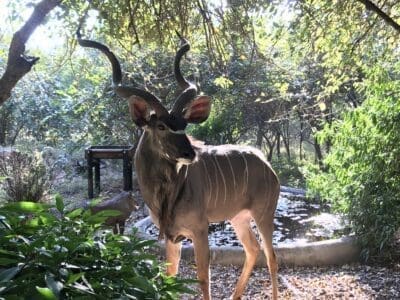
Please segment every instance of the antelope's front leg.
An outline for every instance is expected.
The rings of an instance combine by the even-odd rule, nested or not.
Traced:
[[[208,225],[207,228],[203,230],[196,232],[193,237],[194,248],[195,258],[197,269],[197,276],[199,281],[203,296],[204,300],[211,300],[210,289],[209,270],[210,258],[208,240]]]
[[[170,239],[166,239],[166,259],[168,264],[167,267],[166,273],[170,276],[175,276],[178,272],[179,265],[181,253],[181,242],[177,243],[173,243]]]

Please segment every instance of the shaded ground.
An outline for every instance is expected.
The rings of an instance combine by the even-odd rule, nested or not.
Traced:
[[[300,267],[288,268],[290,267],[281,267],[279,273],[279,281],[280,299],[400,299],[400,263],[391,267],[374,267],[356,264],[354,265],[345,265],[341,267],[310,268]],[[229,299],[241,270],[241,268],[236,266],[225,266],[215,265],[211,267],[212,294],[215,299]],[[256,268],[253,272],[247,287],[245,294],[242,299],[253,300],[269,299],[270,291],[270,283],[268,274],[266,268]],[[185,278],[191,278],[195,277],[195,265],[191,262],[182,261],[180,272],[181,276]],[[202,299],[199,295],[195,296],[186,296],[182,299]]]

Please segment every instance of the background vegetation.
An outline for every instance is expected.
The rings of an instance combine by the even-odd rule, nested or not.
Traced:
[[[178,45],[175,30],[181,32],[192,43],[192,50],[184,62],[183,69],[203,92],[213,97],[213,111],[206,123],[188,130],[196,137],[210,143],[239,143],[255,145],[263,150],[281,177],[283,184],[307,187],[347,214],[365,249],[365,257],[387,249],[400,222],[399,165],[400,158],[398,149],[400,116],[399,63],[400,4],[397,0],[373,1],[326,1],[322,0],[286,1],[231,0],[223,1],[181,1],[163,0],[151,1],[109,0],[101,1],[48,1],[56,4],[27,45],[30,55],[40,56],[33,69],[19,81],[10,97],[0,107],[0,145],[40,151],[51,146],[60,167],[66,174],[82,163],[84,147],[95,144],[136,144],[140,132],[128,118],[127,105],[112,93],[109,63],[96,52],[78,48],[73,34],[81,23],[84,35],[108,44],[122,61],[126,82],[144,87],[161,97],[168,105],[178,93],[171,66]],[[0,36],[0,75],[6,71],[9,48],[13,34],[26,22],[30,7],[37,5],[38,1],[5,1],[1,10],[3,15]]]

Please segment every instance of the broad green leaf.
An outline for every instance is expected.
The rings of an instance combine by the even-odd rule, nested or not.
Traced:
[[[69,218],[73,219],[81,215],[84,210],[83,208],[80,208],[76,209],[72,211],[65,215]]]
[[[3,257],[0,257],[0,266],[6,266],[12,264],[18,263],[19,261],[20,260],[13,258],[15,259]]]
[[[25,226],[32,227],[38,227],[40,224],[40,218],[38,217],[34,218],[32,218],[27,220],[25,224],[27,225]]]
[[[56,216],[51,213],[46,212],[42,212],[39,217],[42,224],[47,225],[54,223],[57,219]]]
[[[40,287],[36,286],[36,289],[43,298],[43,299],[50,300],[57,300],[58,298],[54,294],[51,289],[47,288]]]
[[[129,281],[137,288],[143,291],[148,292],[154,292],[154,287],[147,278],[145,278],[140,276],[136,276],[136,277],[130,279]]]
[[[59,194],[58,193],[55,197],[56,205],[57,210],[62,214],[64,212],[64,208],[65,208],[62,196]]]
[[[121,212],[116,210],[105,210],[97,213],[88,217],[86,220],[89,224],[100,224],[104,222],[110,217],[113,217],[121,215]]]
[[[116,210],[105,210],[98,212],[92,216],[103,217],[111,217],[118,216],[122,214],[120,211]]]
[[[68,281],[67,279],[67,284],[71,284],[75,282],[81,278],[85,273],[83,272],[79,273],[77,273],[75,274],[71,273],[69,276]]]
[[[3,208],[4,209],[11,211],[19,212],[24,213],[36,213],[41,212],[51,207],[51,205],[44,204],[32,202],[22,201],[21,202],[11,203],[6,204]]]
[[[20,254],[13,251],[9,251],[4,249],[0,249],[0,254],[3,254],[11,256],[19,257],[24,258],[24,256],[20,257],[22,256]]]

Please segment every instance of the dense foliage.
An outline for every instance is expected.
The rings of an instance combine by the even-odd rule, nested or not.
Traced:
[[[360,237],[364,250],[364,257],[381,252],[389,246],[395,232],[399,229],[400,219],[400,133],[400,103],[398,99],[400,92],[400,73],[390,73],[387,69],[379,67],[369,70],[371,79],[366,81],[360,87],[368,98],[360,107],[344,115],[343,119],[325,127],[320,134],[320,139],[330,139],[333,148],[324,161],[326,172],[322,173],[314,173],[309,182],[312,189],[320,193],[323,197],[332,201],[336,207],[347,214],[355,232]],[[396,64],[397,72],[400,65]]]
[[[117,211],[104,211],[94,215],[80,209],[65,213],[62,199],[58,197],[56,211],[60,218],[49,212],[49,206],[31,202],[21,202],[6,205],[0,209],[0,297],[7,299],[75,299],[79,298],[94,299],[177,299],[179,294],[192,292],[184,285],[189,282],[166,276],[156,257],[149,253],[154,242],[140,240],[134,233],[128,236],[115,235],[109,230],[96,232],[107,217],[116,215]]]
[[[241,0],[237,1],[173,1],[169,0],[141,1],[83,1],[66,0],[49,15],[41,40],[36,38],[37,47],[30,46],[34,55],[42,57],[33,70],[19,82],[12,97],[0,109],[0,146],[14,145],[40,149],[49,145],[64,152],[65,158],[81,158],[85,147],[92,144],[136,144],[141,131],[129,120],[126,104],[112,93],[109,63],[98,52],[77,47],[73,34],[80,24],[84,35],[107,44],[119,58],[123,66],[125,82],[145,88],[158,96],[169,106],[179,92],[173,78],[172,66],[174,54],[179,43],[174,30],[180,31],[191,43],[192,49],[182,63],[183,72],[198,85],[200,91],[213,97],[213,108],[210,118],[199,126],[190,127],[188,131],[196,137],[212,144],[229,143],[253,144],[262,149],[280,174],[283,184],[305,185],[301,169],[315,163],[316,167],[308,184],[347,214],[362,239],[364,247],[373,251],[385,248],[399,224],[397,215],[390,213],[397,208],[395,200],[399,178],[390,173],[399,162],[395,149],[397,121],[395,100],[398,95],[399,28],[395,24],[399,22],[400,2],[395,0],[379,1],[328,1],[324,0],[282,1]],[[24,21],[23,15],[31,1],[6,1],[7,12],[0,36],[0,71],[4,71],[12,34]],[[373,179],[381,171],[385,176]],[[377,4],[373,10],[369,4]]]

